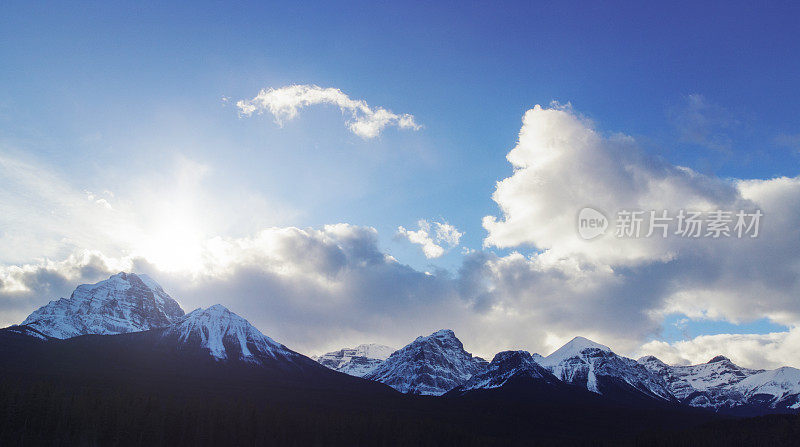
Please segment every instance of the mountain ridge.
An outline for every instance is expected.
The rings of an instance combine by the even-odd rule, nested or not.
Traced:
[[[761,414],[769,412],[791,412],[800,410],[800,370],[789,367],[767,370],[741,368],[723,355],[715,356],[707,362],[696,365],[668,365],[653,356],[645,356],[636,361],[616,354],[607,346],[579,336],[574,338],[546,357],[524,351],[501,351],[490,363],[467,352],[452,330],[444,329],[419,337],[399,350],[376,344],[365,344],[328,353],[313,359],[291,350],[262,333],[245,319],[219,304],[185,314],[178,304],[148,275],[120,272],[103,281],[78,286],[70,297],[52,301],[33,312],[21,324],[4,329],[4,338],[27,338],[49,343],[57,340],[90,335],[101,336],[135,333],[157,339],[157,347],[218,362],[231,362],[298,371],[321,366],[350,375],[383,383],[403,393],[441,395],[453,390],[467,391],[499,388],[518,380],[552,382],[551,376],[562,382],[611,398],[653,399],[734,414]]]
[[[344,348],[339,350],[326,353],[320,356],[311,356],[312,359],[329,368],[334,370],[358,377],[362,377],[372,372],[390,356],[396,349],[387,346],[373,343],[359,345],[354,348]]]

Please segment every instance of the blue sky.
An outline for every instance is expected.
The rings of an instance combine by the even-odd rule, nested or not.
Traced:
[[[339,222],[376,228],[381,249],[417,271],[443,269],[457,277],[464,264],[463,247],[481,252],[487,233],[480,219],[502,215],[492,197],[496,182],[513,175],[506,154],[516,145],[525,112],[537,104],[567,103],[605,135],[624,134],[634,137],[640,150],[657,163],[686,166],[713,179],[768,179],[797,176],[800,157],[800,89],[800,34],[797,24],[800,8],[794,3],[684,2],[655,5],[638,2],[531,2],[410,4],[399,2],[240,3],[197,2],[182,4],[100,2],[93,4],[5,2],[0,11],[0,154],[59,179],[63,188],[100,197],[106,190],[142,222],[138,229],[145,237],[164,226],[148,214],[162,212],[178,226],[190,220],[198,238],[245,237],[267,227],[317,228]],[[372,106],[412,115],[422,128],[416,131],[388,127],[376,138],[366,139],[347,131],[341,111],[330,105],[309,107],[280,127],[269,114],[241,117],[235,101],[253,98],[262,89],[307,83],[337,89]],[[30,209],[21,204],[4,224],[0,263],[8,267],[64,258],[77,249],[99,250],[111,257],[130,255],[132,248],[117,241],[78,237],[70,227],[38,233],[27,216],[46,216],[50,209],[36,208],[35,193],[10,182],[4,186],[17,197],[31,197]],[[746,321],[720,313],[712,319],[689,319],[687,332],[674,328],[685,313],[672,313],[646,338],[674,341],[705,334],[776,332],[794,326],[763,311]],[[418,247],[396,236],[398,226],[415,229],[418,218],[449,223],[464,233],[458,245],[439,258],[427,259]],[[515,247],[485,247],[493,255],[534,254],[542,248],[530,243]],[[14,244],[21,227],[42,245]],[[139,196],[145,186],[157,189]]]

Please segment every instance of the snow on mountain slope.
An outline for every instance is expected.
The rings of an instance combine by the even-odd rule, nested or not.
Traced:
[[[639,362],[665,379],[673,393],[680,401],[690,406],[707,408],[722,412],[730,412],[736,414],[764,414],[777,411],[790,411],[800,409],[800,370],[789,367],[784,367],[773,370],[756,370],[740,367],[724,356],[718,356],[703,364],[682,366],[669,366],[652,356],[640,358]]]
[[[732,392],[736,384],[749,377],[763,371],[744,368],[734,364],[731,360],[723,356],[718,356],[703,364],[674,366],[667,365],[652,355],[638,359],[640,363],[656,374],[664,378],[670,390],[680,401],[696,407],[716,408],[739,405],[743,403],[741,397]]]
[[[180,321],[161,332],[161,342],[185,351],[195,350],[206,353],[218,361],[235,360],[251,363],[262,364],[275,361],[285,360],[292,362],[305,357],[276,342],[263,334],[246,320],[221,305],[218,304],[204,309],[198,309],[188,314]]]
[[[546,369],[537,363],[528,351],[504,351],[497,354],[488,366],[485,371],[474,375],[466,382],[457,388],[457,392],[465,392],[470,390],[499,388],[506,384],[509,380],[523,378],[538,380],[544,383],[551,384],[561,383],[562,382]]]
[[[157,283],[147,276],[122,272],[95,284],[86,284],[78,286],[70,297],[52,301],[30,314],[22,323],[43,333],[48,336],[63,339],[86,334],[99,334],[104,335],[143,331],[155,328],[168,326],[182,317],[184,313],[178,303],[167,294]]]
[[[373,371],[389,357],[396,349],[384,345],[376,344],[363,344],[353,348],[346,348],[336,351],[327,353],[321,356],[312,358],[322,365],[334,370],[358,377],[363,377]]]
[[[434,395],[440,395],[465,382],[474,375],[483,372],[487,365],[486,361],[467,352],[452,330],[440,330],[426,337],[419,337],[408,345],[395,352],[371,373],[367,374],[365,378],[383,383],[403,393]]]
[[[644,366],[631,359],[614,354],[608,347],[581,337],[577,337],[572,340],[548,356],[540,360],[540,364],[546,368],[562,381],[582,386],[590,391],[601,394],[608,394],[613,388],[617,391],[632,392],[653,398],[671,401],[675,399],[663,378],[653,373]]]
[[[746,403],[753,405],[759,405],[771,408],[800,409],[800,370],[790,367],[782,367],[777,369],[760,372],[752,375],[740,381],[731,388],[737,392],[741,393]]]
[[[553,366],[565,360],[578,355],[585,350],[590,349],[596,349],[607,352],[611,352],[611,349],[604,345],[592,341],[583,337],[577,336],[563,346],[546,357],[542,358],[539,362],[544,366]]]

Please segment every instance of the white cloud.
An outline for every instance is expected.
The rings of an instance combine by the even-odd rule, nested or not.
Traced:
[[[109,199],[113,198],[113,194],[109,191],[104,191],[104,195],[108,197],[99,197],[90,191],[84,191],[86,195],[88,200],[97,204],[98,205],[103,207],[109,210],[113,210],[113,207],[109,201]]]
[[[445,252],[445,246],[450,247],[455,247],[459,245],[461,236],[464,234],[458,231],[455,227],[446,222],[435,222],[431,223],[426,220],[422,219],[418,221],[419,230],[409,230],[402,226],[398,227],[398,236],[405,238],[410,242],[421,246],[424,254],[429,259],[441,257]]]
[[[648,157],[640,151],[633,138],[619,134],[604,136],[596,130],[591,122],[577,115],[568,107],[543,108],[538,105],[525,114],[517,145],[506,156],[514,168],[513,175],[499,182],[492,197],[499,206],[503,216],[502,221],[493,216],[484,217],[483,224],[489,234],[484,245],[505,248],[527,245],[547,250],[549,258],[573,257],[582,261],[631,265],[656,259],[667,260],[673,256],[675,239],[647,238],[625,240],[608,237],[587,241],[577,237],[576,218],[579,211],[587,206],[603,211],[611,220],[619,210],[656,210],[667,209],[674,212],[681,208],[710,210],[717,206],[743,206],[748,204],[738,203],[735,185],[720,179],[704,176],[686,168],[670,165],[661,160]]]
[[[800,329],[795,328],[788,331],[763,334],[723,334],[698,336],[690,340],[680,341],[671,344],[659,341],[651,341],[640,348],[639,353],[655,355],[664,361],[671,364],[696,364],[706,362],[715,356],[724,355],[740,366],[761,369],[770,369],[782,366],[789,366],[800,367]]]
[[[254,113],[262,113],[267,110],[272,114],[277,124],[282,126],[284,122],[295,118],[301,109],[312,105],[327,104],[338,106],[342,112],[351,115],[347,125],[350,131],[363,138],[368,139],[376,137],[388,126],[396,126],[401,129],[409,129],[418,130],[421,126],[416,123],[413,116],[409,114],[398,115],[381,107],[374,108],[369,106],[364,100],[354,100],[337,88],[324,88],[314,85],[292,85],[287,87],[263,89],[253,98],[249,100],[240,100],[236,104],[243,116],[250,116]]]
[[[507,156],[515,170],[511,176],[499,182],[493,197],[501,212],[501,217],[488,216],[482,221],[488,233],[486,246],[534,250],[529,257],[518,253],[489,259],[483,266],[482,289],[475,288],[475,302],[492,314],[524,315],[529,324],[540,325],[554,337],[564,337],[586,329],[627,353],[636,347],[636,342],[655,335],[666,313],[682,313],[692,318],[724,319],[736,323],[765,317],[787,326],[800,323],[800,284],[796,279],[800,273],[800,178],[778,178],[767,180],[728,180],[703,175],[643,154],[632,137],[617,134],[603,135],[591,123],[566,107],[536,107],[526,112],[517,145]],[[611,234],[586,242],[577,233],[577,213],[587,205],[603,211],[613,221],[617,210],[668,210],[673,217],[679,209],[704,210],[761,210],[764,214],[759,238],[692,239],[676,237],[618,238]]]

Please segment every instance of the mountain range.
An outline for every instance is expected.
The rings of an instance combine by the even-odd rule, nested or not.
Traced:
[[[122,272],[96,284],[78,286],[70,297],[52,301],[32,313],[22,324],[0,330],[0,378],[26,381],[63,377],[65,383],[101,383],[129,387],[133,383],[146,390],[164,386],[172,392],[192,385],[203,386],[223,380],[226,385],[207,391],[213,395],[227,389],[227,394],[259,389],[266,400],[282,399],[282,406],[302,396],[337,408],[363,409],[365,405],[398,408],[419,404],[392,396],[444,396],[434,401],[425,400],[425,409],[446,415],[463,405],[507,405],[520,415],[559,410],[566,420],[576,410],[614,417],[608,408],[637,408],[636,418],[654,412],[670,420],[699,420],[693,410],[732,415],[755,415],[773,413],[796,413],[800,408],[800,369],[785,367],[770,371],[742,368],[721,355],[701,365],[669,366],[651,355],[635,360],[616,354],[609,347],[578,336],[546,357],[524,351],[501,351],[489,362],[466,351],[453,330],[443,329],[417,339],[397,350],[379,344],[365,344],[309,358],[268,337],[236,313],[219,304],[187,313],[150,277]],[[509,421],[497,419],[492,424],[506,425]]]
[[[724,356],[716,356],[704,364],[671,366],[662,362],[654,356],[644,356],[638,362],[666,381],[672,394],[681,402],[689,406],[705,408],[732,414],[760,414],[781,411],[795,410],[800,408],[800,369],[784,367],[773,370],[757,370],[740,367]]]
[[[672,402],[729,413],[757,414],[778,411],[792,411],[800,408],[800,370],[788,367],[770,371],[742,368],[721,355],[701,365],[669,366],[651,355],[635,360],[618,355],[606,346],[581,337],[576,337],[546,357],[521,351],[508,351],[497,354],[491,363],[469,353],[452,330],[445,329],[420,337],[398,350],[380,344],[365,344],[328,353],[311,359],[291,350],[262,333],[243,318],[219,304],[185,314],[178,303],[148,276],[122,272],[95,284],[78,286],[70,297],[52,301],[32,313],[12,331],[41,339],[66,339],[82,335],[109,335],[142,332],[157,332],[155,346],[172,346],[175,350],[207,356],[215,361],[234,361],[293,370],[307,368],[313,363],[350,375],[385,384],[404,394],[441,395],[456,389],[462,394],[472,390],[502,387],[511,378],[525,377],[551,383],[555,380],[576,386],[611,399],[640,399]]]

